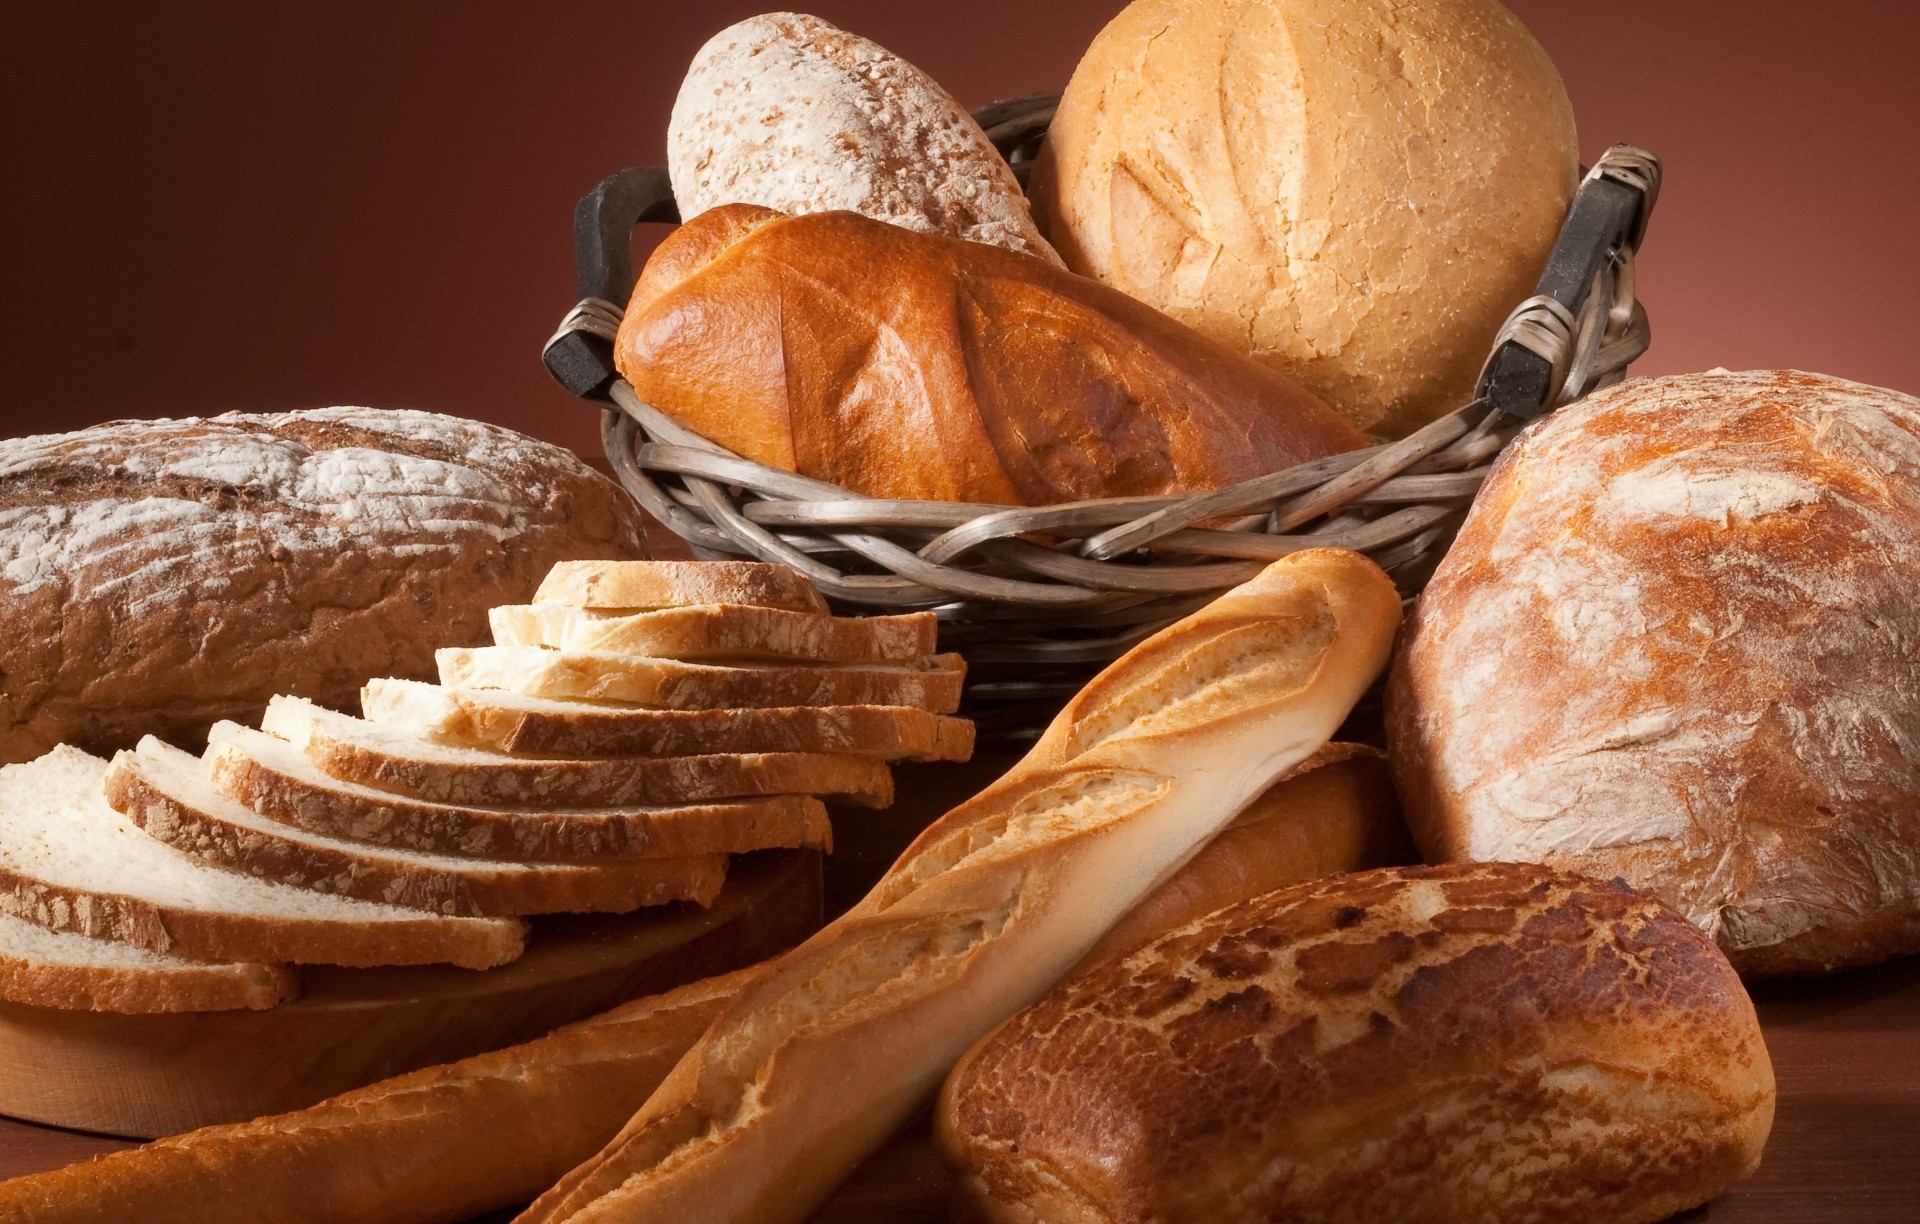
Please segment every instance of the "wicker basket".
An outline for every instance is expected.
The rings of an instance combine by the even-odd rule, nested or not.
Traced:
[[[1290,551],[1335,545],[1368,553],[1412,596],[1442,557],[1495,457],[1526,421],[1618,379],[1649,344],[1649,325],[1634,293],[1633,258],[1659,190],[1660,163],[1646,151],[1616,145],[1585,176],[1534,296],[1516,307],[1495,340],[1473,401],[1398,441],[1311,462],[1202,495],[1122,498],[1032,508],[879,499],[752,462],[704,439],[643,402],[613,370],[612,342],[634,279],[627,247],[634,224],[678,220],[664,169],[622,170],[580,201],[575,229],[581,299],[545,348],[547,368],[573,393],[602,406],[606,453],[619,479],[644,509],[687,541],[697,557],[755,557],[800,568],[845,613],[934,607],[940,618],[943,648],[962,650],[970,664],[966,710],[990,735],[1034,730],[1104,662]],[[1022,181],[1059,96],[1037,95],[994,104],[974,113]]]

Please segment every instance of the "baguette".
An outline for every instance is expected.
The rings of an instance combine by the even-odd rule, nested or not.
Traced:
[[[536,591],[534,602],[555,602],[580,608],[625,611],[640,611],[686,606],[724,604],[767,607],[825,616],[829,613],[825,600],[804,576],[788,567],[756,562],[716,561],[566,561],[554,565]]]
[[[626,616],[550,603],[497,606],[488,612],[495,645],[578,651],[604,651],[682,661],[793,660],[842,664],[908,662],[936,652],[937,620],[933,613],[839,618],[742,605],[719,605],[665,609]]]
[[[565,651],[539,648],[496,646],[442,649],[435,654],[441,683],[453,687],[504,689],[530,696],[614,701],[665,709],[749,708],[877,704],[916,707],[947,715],[959,707],[965,665],[958,654],[937,655],[906,664],[850,666],[782,665],[728,666],[639,657],[610,651]]]
[[[240,1124],[210,1127],[59,1169],[0,1183],[0,1224],[341,1224],[449,1224],[530,1199],[610,1139],[755,969],[748,968],[627,1004],[520,1045],[390,1079],[298,1111]]]
[[[362,708],[369,721],[450,742],[508,753],[562,757],[672,757],[704,754],[825,753],[870,756],[880,760],[968,760],[974,744],[973,725],[966,720],[898,706],[848,706],[672,711],[533,697],[501,691],[453,688],[400,679],[374,679],[362,691]]]
[[[799,1222],[930,1096],[955,1060],[984,1033],[1052,986],[1132,906],[1172,875],[1244,806],[1324,743],[1385,664],[1400,611],[1392,581],[1366,558],[1339,550],[1311,550],[1287,557],[1203,610],[1154,636],[1104,671],[1064,709],[1019,767],[928,829],[860,904],[748,983],[612,1143],[532,1205],[521,1224],[599,1224],[614,1220]]]

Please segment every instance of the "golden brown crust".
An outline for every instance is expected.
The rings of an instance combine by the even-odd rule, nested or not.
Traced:
[[[1704,1201],[1756,1167],[1773,1114],[1774,1080],[1752,1007],[1730,966],[1703,935],[1655,901],[1625,889],[1524,864],[1374,870],[1286,888],[1205,918],[1067,982],[980,1045],[949,1079],[937,1121],[944,1151],[963,1171],[975,1206],[989,1218],[1122,1222],[1175,1219],[1481,1220],[1654,1221]]]
[[[1203,339],[1117,291],[1086,281],[1036,258],[976,243],[911,232],[847,212],[768,220],[746,205],[729,205],[704,213],[670,235],[643,272],[619,333],[616,361],[640,397],[702,434],[750,458],[878,496],[1005,504],[1044,504],[1085,498],[1211,489],[1362,444],[1358,432],[1285,378]],[[679,245],[714,246],[714,232],[744,234],[688,275]]]
[[[1920,571],[1920,400],[1900,393],[1795,371],[1715,372],[1627,382],[1553,414],[1515,441],[1487,481],[1455,544],[1418,602],[1387,690],[1388,735],[1407,817],[1428,859],[1538,860],[1646,888],[1710,932],[1743,973],[1819,972],[1920,950],[1920,882],[1910,848],[1920,843],[1920,618],[1910,576]]]
[[[10,1002],[59,1009],[141,1014],[271,1008],[300,994],[298,978],[288,966],[208,962],[202,965],[181,963],[159,968],[116,967],[45,963],[0,954],[0,997]]]

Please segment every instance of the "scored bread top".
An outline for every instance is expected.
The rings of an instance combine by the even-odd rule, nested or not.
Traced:
[[[0,768],[0,910],[55,929],[125,940],[150,949],[237,960],[314,962],[356,965],[450,962],[479,968],[514,960],[524,945],[525,925],[511,919],[445,918],[402,907],[323,894],[210,866],[147,835],[110,805],[102,789],[108,762],[64,745],[33,761]]]
[[[582,608],[639,611],[698,605],[727,604],[769,607],[819,615],[829,614],[825,600],[803,575],[788,567],[756,562],[716,561],[567,561],[555,565],[537,589],[533,602],[555,602]]]
[[[1284,888],[1200,919],[1060,986],[981,1044],[951,1074],[939,1109],[939,1138],[977,1200],[1021,1205],[1036,1218],[1083,1220],[1329,1218],[1380,1220],[1499,1218],[1510,1201],[1556,1204],[1559,1220],[1658,1219],[1698,1202],[1755,1166],[1771,1122],[1775,1084],[1753,1009],[1731,967],[1704,936],[1648,895],[1531,865],[1485,864],[1372,870]]]
[[[284,966],[204,960],[151,951],[120,941],[54,931],[12,916],[0,915],[0,999],[35,1006],[127,1014],[269,1008],[298,995],[297,978]]]
[[[614,652],[678,660],[804,660],[827,663],[908,662],[935,652],[938,620],[931,611],[901,615],[841,618],[744,605],[706,605],[623,615],[551,602],[495,607],[488,612],[495,645]]]

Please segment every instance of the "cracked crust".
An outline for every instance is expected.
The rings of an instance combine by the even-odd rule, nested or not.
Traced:
[[[1206,917],[1074,979],[1014,1018],[954,1069],[937,1115],[941,1147],[963,1173],[961,1195],[977,1219],[1022,1224],[1130,1224],[1169,1220],[1479,1221],[1529,1219],[1616,1224],[1659,1220],[1704,1201],[1757,1166],[1773,1113],[1774,1080],[1752,1007],[1730,965],[1700,933],[1648,896],[1526,864],[1481,864],[1374,870],[1286,888]]]

